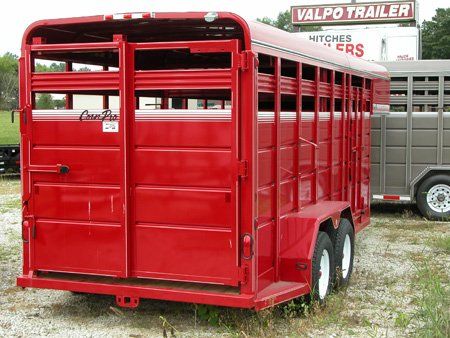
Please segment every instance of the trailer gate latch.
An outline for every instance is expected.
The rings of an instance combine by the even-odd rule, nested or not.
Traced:
[[[253,248],[254,240],[251,234],[247,233],[245,233],[242,237],[242,258],[246,260],[251,260],[254,254]]]
[[[65,174],[69,173],[70,169],[69,166],[61,164],[56,164],[58,165],[29,165],[28,167],[24,168],[30,172],[43,173],[50,173]]]

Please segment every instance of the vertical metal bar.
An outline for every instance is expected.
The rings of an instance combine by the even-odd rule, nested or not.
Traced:
[[[161,100],[161,109],[169,109],[169,101],[167,95],[167,94],[164,90],[163,95],[163,96]]]
[[[281,76],[281,61],[279,57],[276,56],[274,65],[275,71],[274,75],[275,81],[274,106],[275,130],[275,166],[274,170],[275,176],[275,247],[275,264],[274,268],[275,282],[279,281],[279,272],[280,238],[280,177],[281,155],[280,151],[281,137],[281,117],[280,119],[281,111],[281,88],[280,84]]]
[[[407,111],[406,116],[407,122],[406,120],[407,125],[406,132],[406,161],[405,172],[406,176],[405,183],[405,187],[409,193],[409,190],[412,172],[412,123],[413,115],[412,117],[413,111],[413,76],[410,74],[407,78]]]
[[[381,139],[380,143],[381,155],[380,162],[381,188],[380,192],[382,194],[386,193],[386,148],[387,134],[386,136],[387,128],[387,114],[383,114],[379,117],[381,118],[380,123],[380,128],[381,136],[380,134]]]
[[[329,135],[330,139],[329,144],[329,165],[330,177],[329,181],[330,187],[330,200],[333,200],[334,188],[334,173],[333,175],[334,167],[333,159],[334,149],[334,140],[335,110],[335,106],[334,102],[335,98],[335,71],[333,70],[331,71],[330,86],[331,91],[329,100],[330,104],[330,116],[329,129],[330,127]]]
[[[358,169],[357,200],[359,209],[363,209],[362,200],[362,170],[363,148],[363,139],[364,135],[363,134],[364,112],[364,102],[365,80],[366,79],[362,78],[363,83],[361,88],[357,90],[361,93],[358,95],[359,103],[358,101],[359,119],[358,143],[359,143],[357,150],[358,150],[358,157],[357,161],[358,165]]]
[[[294,172],[296,183],[296,187],[294,191],[294,210],[297,211],[300,209],[300,200],[299,202],[300,194],[300,184],[301,184],[299,168],[300,152],[300,140],[299,138],[301,134],[301,121],[302,99],[302,64],[297,61],[296,80],[297,87],[296,96],[296,124],[294,133],[296,142],[294,157]]]
[[[444,113],[443,115],[444,109],[444,76],[439,76],[438,89],[438,129],[437,158],[437,165],[443,165],[443,161],[444,129],[443,131],[444,123]]]
[[[353,163],[352,151],[353,135],[353,129],[354,129],[352,121],[352,102],[353,96],[351,83],[352,79],[352,75],[348,73],[347,80],[347,96],[348,94],[347,103],[347,146],[346,151],[347,153],[346,178],[347,200],[351,201],[352,195],[352,190],[350,178],[350,175],[353,175],[352,169]],[[354,207],[352,203],[352,211],[354,211]],[[353,182],[353,176],[352,179]]]
[[[258,154],[257,123],[257,76],[256,59],[255,54],[247,51],[248,55],[247,64],[248,66],[246,70],[241,70],[238,79],[239,89],[240,93],[238,103],[238,112],[245,112],[245,114],[239,114],[240,127],[240,142],[241,156],[248,161],[248,177],[240,182],[240,203],[237,204],[241,207],[239,232],[252,234],[253,238],[257,240],[256,231],[256,222],[257,210],[256,206],[257,178],[257,158]],[[248,279],[246,283],[241,284],[241,294],[253,294],[257,288],[257,270],[256,265],[258,253],[258,248],[255,240],[255,254],[252,261],[241,259],[241,268],[248,269]],[[238,46],[236,41],[236,50],[238,50]]]
[[[24,58],[23,67],[21,74],[24,84],[20,84],[21,91],[20,96],[21,105],[24,110],[22,115],[21,124],[21,132],[20,157],[21,169],[22,191],[22,202],[26,202],[27,208],[22,208],[22,217],[30,215],[34,215],[34,204],[31,198],[32,182],[31,174],[27,169],[30,163],[30,159],[31,145],[33,140],[32,133],[32,110],[35,106],[34,93],[32,93],[31,77],[34,70],[34,59],[31,53],[30,46],[27,44],[22,52]],[[34,269],[34,242],[31,238],[31,231],[28,229],[28,236],[29,240],[28,245],[24,243],[24,256],[23,273],[27,274]]]
[[[341,107],[341,138],[342,136],[341,145],[341,150],[342,158],[340,162],[341,170],[341,200],[344,201],[346,200],[345,193],[345,188],[346,166],[347,157],[346,150],[346,139],[347,131],[346,133],[347,128],[346,121],[347,112],[346,107],[346,80],[347,76],[346,73],[342,73],[342,80],[341,85],[342,93],[341,100],[342,98]]]
[[[109,109],[109,99],[108,95],[102,95],[102,101],[103,109]],[[103,66],[103,71],[108,71],[109,69],[109,67],[107,66]]]
[[[371,118],[373,115],[374,90],[374,82],[372,79],[370,82],[370,97],[369,106],[368,108],[369,114],[367,130],[369,132],[368,143],[368,152],[369,156],[368,161],[368,187],[367,206],[368,212],[367,216],[370,217],[370,213],[371,193],[371,169],[372,171],[371,158],[372,154],[371,153]]]
[[[135,96],[135,107],[136,111],[138,109],[140,109],[140,97],[136,95]]]
[[[320,147],[319,142],[319,124],[320,102],[320,67],[316,66],[315,71],[315,86],[314,115],[313,138],[313,142],[318,146],[314,148],[314,152],[313,150],[314,157],[313,161],[314,165],[314,185],[312,189],[313,195],[312,197],[313,203],[316,203],[318,199],[319,174],[318,165],[318,156]]]
[[[240,129],[239,116],[240,89],[239,82],[239,54],[237,50],[232,53],[232,61],[231,74],[232,78],[231,99],[231,144],[231,148],[232,168],[236,168],[237,163],[240,161],[240,148],[239,127]],[[232,183],[231,190],[232,190],[231,201],[233,208],[233,223],[231,227],[232,235],[235,242],[239,243],[240,233],[239,235],[240,215],[240,210],[238,206],[239,204],[240,180],[236,169],[234,169],[234,174],[235,178]],[[236,271],[237,272],[237,268],[240,264],[239,245],[236,245],[235,253]],[[204,100],[204,109],[207,109],[207,100]],[[236,280],[238,277],[236,274]]]
[[[132,130],[132,124],[134,124],[134,111],[135,107],[134,88],[134,52],[127,42],[125,37],[121,35],[115,35],[114,39],[119,42],[119,77],[120,113],[119,126],[120,144],[122,177],[121,182],[121,192],[124,210],[123,214],[124,242],[124,268],[121,277],[129,277],[131,270],[131,252],[130,245],[132,220],[131,219],[131,192],[132,188],[131,184],[130,137]]]
[[[65,108],[68,109],[73,109],[73,94],[67,93],[65,97]],[[68,72],[69,72],[73,71],[73,66],[72,62],[66,62],[65,65],[65,71]]]

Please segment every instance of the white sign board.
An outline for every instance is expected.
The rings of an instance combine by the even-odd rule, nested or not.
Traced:
[[[372,28],[327,30],[316,32],[301,32],[292,34],[297,34],[301,37],[317,42],[366,60],[375,61],[390,61],[417,60],[419,56],[419,30],[415,27],[387,27],[383,28]]]

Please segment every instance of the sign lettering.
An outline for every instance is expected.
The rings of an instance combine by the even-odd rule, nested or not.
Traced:
[[[291,8],[292,24],[337,24],[358,23],[383,22],[394,22],[415,21],[415,1],[398,1],[396,2],[372,3],[351,4],[331,5],[307,6],[294,6]]]

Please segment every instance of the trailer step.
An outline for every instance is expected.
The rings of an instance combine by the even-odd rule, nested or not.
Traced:
[[[280,303],[300,296],[309,293],[310,289],[307,283],[288,282],[284,281],[282,281],[272,284],[259,292],[256,301],[256,307],[258,310],[275,305]]]
[[[133,307],[138,306],[140,298],[155,299],[173,301],[199,303],[203,304],[247,308],[254,308],[253,295],[240,294],[239,288],[229,286],[198,283],[180,282],[136,278],[124,279],[104,276],[84,275],[65,273],[40,272],[35,276],[31,277],[26,274],[17,278],[17,285],[21,287],[29,287],[62,290],[85,293],[89,293],[111,295],[115,296],[117,304],[122,307]]]

